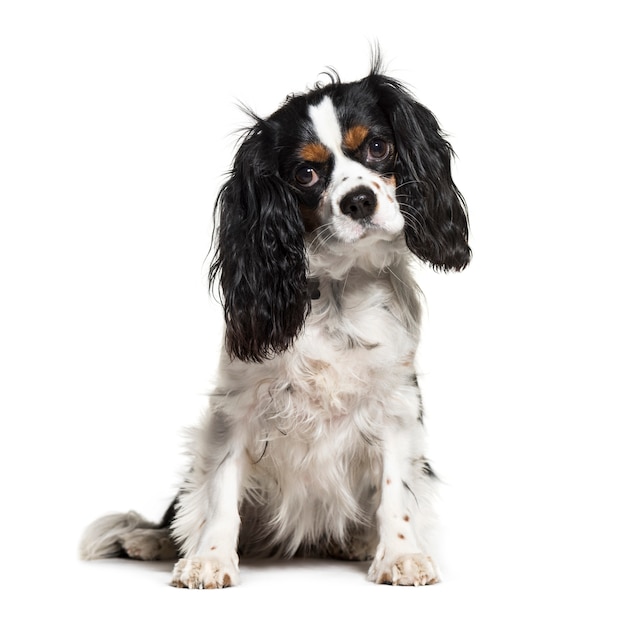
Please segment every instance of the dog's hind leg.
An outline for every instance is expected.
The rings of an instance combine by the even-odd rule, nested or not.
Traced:
[[[170,526],[175,514],[177,500],[173,501],[160,523],[150,522],[135,512],[107,515],[96,520],[87,527],[80,543],[79,551],[81,559],[88,560],[119,557],[125,557],[142,560],[174,560],[178,555],[178,550],[170,534]]]

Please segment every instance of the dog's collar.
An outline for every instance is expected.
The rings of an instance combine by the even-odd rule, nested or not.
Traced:
[[[308,294],[311,300],[318,300],[321,295],[319,288],[319,279],[313,278],[309,278],[307,284]]]

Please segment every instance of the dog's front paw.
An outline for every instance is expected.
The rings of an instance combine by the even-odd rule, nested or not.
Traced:
[[[176,587],[181,587],[193,589],[210,589],[223,588],[237,585],[239,581],[238,559],[236,555],[231,558],[224,559],[210,558],[181,558],[174,567],[171,584]]]
[[[439,576],[431,557],[416,553],[400,556],[390,559],[385,556],[375,558],[369,570],[368,576],[370,581],[382,584],[413,586],[420,586],[433,584],[439,582]]]

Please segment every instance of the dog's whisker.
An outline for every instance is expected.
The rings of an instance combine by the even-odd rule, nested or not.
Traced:
[[[408,185],[421,185],[425,184],[421,181],[417,180],[407,180],[397,184],[395,187],[396,191],[398,191],[404,187]]]

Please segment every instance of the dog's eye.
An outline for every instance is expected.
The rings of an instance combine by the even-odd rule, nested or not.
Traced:
[[[296,170],[295,175],[295,179],[297,183],[304,187],[310,187],[317,183],[319,179],[319,175],[317,173],[312,167],[308,166],[301,166]]]
[[[367,150],[367,159],[370,161],[381,161],[390,156],[392,148],[391,144],[384,140],[376,138],[369,142]]]

